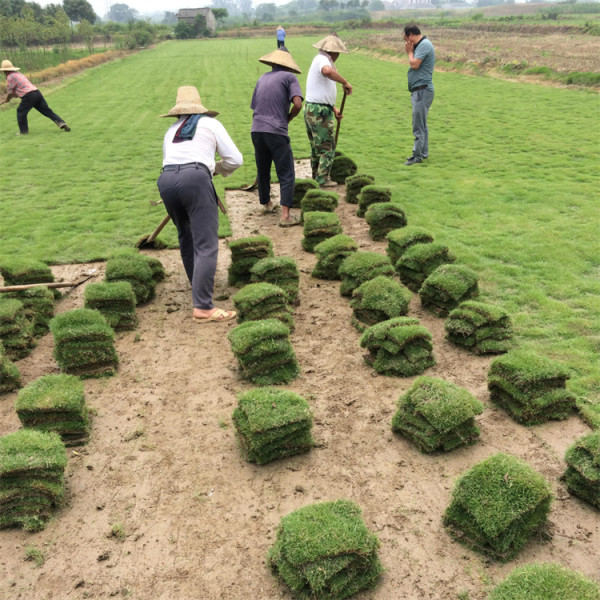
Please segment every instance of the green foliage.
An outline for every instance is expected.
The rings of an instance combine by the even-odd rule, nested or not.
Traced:
[[[1,338],[0,340],[0,395],[8,393],[17,390],[21,385],[21,376],[19,370],[11,361],[6,354]]]
[[[94,23],[97,18],[92,6],[87,0],[63,0],[64,11],[72,22],[79,22],[86,20],[90,23]]]
[[[34,545],[29,545],[25,547],[25,560],[29,561],[33,561],[37,567],[42,567],[45,561],[45,557],[43,551],[38,548]]]
[[[11,360],[17,360],[29,355],[32,350],[36,345],[34,338],[34,321],[27,316],[23,303],[16,299],[3,297],[0,296],[0,340],[6,353],[6,357]],[[11,376],[15,375],[14,370],[9,368]]]

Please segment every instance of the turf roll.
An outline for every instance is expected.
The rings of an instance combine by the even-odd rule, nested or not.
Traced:
[[[21,376],[18,369],[7,356],[2,342],[0,340],[0,395],[12,392],[20,388],[21,386]]]
[[[441,317],[445,317],[462,302],[475,297],[479,294],[477,274],[471,269],[463,265],[443,264],[433,271],[423,283],[419,291],[419,296],[423,307]]]
[[[387,235],[388,244],[386,251],[393,265],[396,265],[400,257],[412,246],[416,244],[428,244],[434,241],[433,236],[424,229],[420,227],[412,226],[408,226],[403,228],[390,231]]]
[[[320,188],[319,184],[313,179],[303,178],[295,178],[295,184],[294,191],[292,208],[301,208],[301,203],[306,193],[310,190],[316,190]]]
[[[28,356],[36,345],[34,334],[34,325],[33,316],[27,317],[27,313],[23,304],[19,299],[0,297],[0,341],[3,345],[7,358],[12,361],[18,360]]]
[[[357,165],[352,159],[345,155],[341,154],[334,157],[331,168],[330,175],[330,179],[339,184],[344,184],[347,178],[357,174]]]
[[[282,518],[278,528],[275,543],[269,551],[267,559],[274,574],[291,589],[295,597],[304,600],[342,600],[362,591],[375,587],[383,571],[378,555],[379,539],[366,528],[360,509],[353,501],[339,500],[334,502],[312,504],[299,509]]]
[[[387,256],[376,252],[358,251],[352,253],[343,260],[338,270],[341,279],[340,292],[341,296],[351,296],[354,290],[363,283],[378,276],[392,277],[396,274]]]
[[[357,173],[357,174],[347,177],[345,181],[346,192],[345,201],[351,204],[358,204],[358,196],[364,186],[374,184],[375,180],[373,176],[366,174],[361,174]]]
[[[3,257],[0,263],[0,272],[7,286],[50,283],[54,282],[54,277],[50,269],[45,263],[33,259],[18,257]]]
[[[512,324],[508,313],[502,308],[472,300],[468,300],[463,302],[449,313],[448,318],[445,323],[446,338],[453,344],[478,355],[489,354],[500,354],[508,351],[511,347],[512,333]]]
[[[303,249],[309,252],[314,252],[314,248],[320,243],[334,236],[342,233],[342,229],[340,220],[337,214],[330,212],[317,211],[313,212],[308,212],[304,213],[304,224],[302,244]]]
[[[444,514],[444,523],[452,537],[461,543],[496,560],[507,561],[515,557],[531,537],[545,526],[552,499],[550,486],[544,478],[523,461],[512,456],[498,453],[476,465],[460,478],[454,489],[451,502]]]
[[[358,196],[358,208],[356,214],[359,217],[364,217],[369,206],[376,203],[387,203],[391,201],[392,195],[391,188],[374,184],[370,184],[363,187],[362,188]]]
[[[268,237],[261,235],[232,240],[228,240],[227,244],[231,252],[231,263],[228,270],[228,284],[234,286],[239,287],[251,282],[251,270],[255,263],[264,258],[273,257],[273,248],[272,241]]]
[[[412,442],[423,452],[447,451],[476,442],[479,436],[479,430],[476,425],[474,417],[482,413],[484,408],[481,402],[466,390],[452,383],[437,378],[421,376],[417,378],[409,390],[399,398],[397,411],[392,420],[392,430],[402,435]]]
[[[358,244],[349,236],[342,234],[338,234],[321,242],[314,247],[314,251],[317,257],[317,261],[311,274],[314,277],[329,280],[339,280],[341,277],[339,273],[339,268],[342,262],[351,254],[358,251]]]
[[[552,420],[561,420],[569,417],[575,407],[576,397],[566,389],[566,383],[570,376],[566,367],[554,360],[527,350],[514,350],[493,360],[488,371],[488,388],[490,392],[490,399],[509,413],[514,420],[523,424],[537,424]]]
[[[369,235],[375,241],[380,241],[386,238],[387,234],[394,230],[406,227],[407,221],[404,208],[397,203],[393,202],[382,202],[373,204],[369,206],[365,214],[365,219],[369,226]]]
[[[568,449],[565,455],[565,461],[567,465],[567,469],[563,477],[566,483],[568,491],[572,494],[587,502],[595,508],[600,511],[600,429],[576,440]]]
[[[339,196],[336,192],[320,189],[311,189],[306,192],[301,202],[301,219],[304,220],[304,213],[309,212],[334,212],[339,203]]]
[[[271,257],[260,259],[254,264],[250,270],[252,283],[268,282],[275,285],[282,289],[286,295],[287,302],[291,306],[295,306],[299,304],[299,273],[296,261],[291,257]]]
[[[238,314],[237,317],[238,323],[243,323],[249,321],[258,321],[271,318],[281,320],[292,332],[294,328],[294,322],[291,309],[288,304],[286,295],[283,289],[273,284],[265,282],[260,283],[250,283],[243,287],[233,298],[234,306]]]
[[[136,299],[130,282],[126,281],[110,282],[92,283],[86,286],[84,293],[84,307],[93,310],[97,310],[104,316],[111,327],[116,331],[134,330],[138,325],[138,321],[135,309],[136,305]]]
[[[143,304],[154,298],[156,283],[153,277],[153,272],[145,257],[134,251],[132,254],[122,254],[108,259],[106,265],[105,281],[110,282],[125,281],[130,283],[136,300],[136,305]]]
[[[34,337],[40,337],[46,334],[49,329],[48,325],[54,315],[55,301],[55,295],[51,290],[44,286],[37,286],[32,288],[4,294],[5,298],[13,298],[19,300],[23,305],[26,317],[33,322],[33,333]]]
[[[259,464],[265,464],[269,462],[309,451],[314,445],[311,433],[313,419],[308,402],[301,396],[291,391],[268,387],[263,387],[246,392],[238,397],[238,405],[232,414],[241,451],[247,461]]]
[[[442,244],[430,242],[424,243],[416,243],[411,245],[404,250],[394,266],[398,273],[403,284],[409,288],[412,292],[418,292],[427,277],[441,265],[455,262],[455,257],[451,254],[448,247]]]
[[[365,358],[365,362],[370,365],[379,373],[385,375],[407,377],[421,374],[424,370],[436,364],[433,354],[432,337],[431,333],[414,318],[406,317],[397,317],[376,324],[366,329],[360,338],[360,346],[367,349],[369,353]]]

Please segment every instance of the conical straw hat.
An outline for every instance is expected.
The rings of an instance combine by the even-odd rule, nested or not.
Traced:
[[[11,61],[9,60],[3,60],[1,64],[0,71],[20,71],[20,68],[14,67]]]
[[[349,52],[344,44],[337,34],[332,33],[313,45],[316,48],[322,50],[326,52],[337,53],[344,53],[348,54]]]
[[[276,65],[284,67],[297,74],[301,74],[301,70],[295,62],[287,49],[280,48],[258,59],[262,63],[272,66]]]
[[[213,117],[219,114],[217,111],[210,111],[202,105],[199,93],[196,87],[192,86],[183,86],[178,88],[176,102],[175,106],[166,114],[158,115],[161,117],[169,117],[171,116],[178,117],[182,115],[197,114],[204,114]]]

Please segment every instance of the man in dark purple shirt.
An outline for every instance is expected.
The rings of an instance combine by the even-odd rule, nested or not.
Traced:
[[[271,166],[274,162],[280,185],[280,204],[283,211],[279,225],[285,227],[301,223],[297,217],[290,215],[293,199],[295,180],[294,161],[288,134],[288,124],[301,110],[303,98],[301,89],[295,73],[302,73],[286,48],[281,48],[259,59],[259,61],[272,67],[272,71],[262,75],[256,85],[250,105],[254,112],[251,135],[255,151],[259,197],[260,202],[266,212],[273,212],[276,208],[270,198]]]

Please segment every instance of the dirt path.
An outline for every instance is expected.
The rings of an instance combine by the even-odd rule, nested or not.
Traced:
[[[288,387],[306,397],[314,410],[317,447],[309,454],[259,467],[244,462],[237,451],[231,419],[237,393],[252,387],[241,379],[226,334],[236,323],[196,326],[191,323],[190,291],[177,251],[154,252],[169,273],[152,303],[138,309],[140,329],[116,336],[121,368],[114,378],[85,381],[87,401],[95,412],[90,444],[69,452],[66,505],[42,533],[30,534],[17,530],[0,531],[0,599],[59,600],[126,596],[146,600],[271,600],[292,598],[269,572],[264,560],[282,516],[311,502],[350,498],[362,506],[366,523],[381,539],[380,557],[387,570],[376,590],[355,596],[358,600],[451,599],[468,590],[470,600],[483,600],[490,585],[499,582],[515,565],[535,561],[557,561],[600,580],[600,514],[567,494],[559,478],[564,469],[563,454],[571,441],[590,430],[575,416],[566,421],[525,429],[490,404],[485,381],[490,358],[474,358],[444,342],[443,321],[423,312],[414,298],[410,310],[433,334],[437,365],[426,373],[450,380],[472,391],[487,407],[479,422],[482,440],[473,447],[435,456],[423,455],[389,427],[399,395],[409,388],[413,380],[378,376],[364,362],[347,299],[339,296],[339,283],[314,279],[309,275],[316,257],[301,250],[302,227],[279,229],[277,215],[262,216],[256,193],[232,192],[228,195],[234,238],[261,233],[272,238],[276,255],[295,257],[301,271],[300,305],[295,310],[296,328],[291,340],[303,374]],[[550,516],[551,541],[534,540],[509,565],[492,564],[452,541],[440,523],[457,475],[499,450],[524,459],[551,481],[556,497]],[[57,369],[52,355],[52,336],[45,336],[31,356],[17,363],[26,384]],[[385,242],[371,242],[365,221],[355,216],[355,207],[341,201],[338,211],[344,230],[365,250],[385,251]],[[13,394],[0,397],[0,435],[18,429]],[[227,286],[228,249],[222,241],[215,296],[232,296],[237,290]],[[95,267],[101,280],[104,264],[53,266],[57,278],[72,279]],[[42,567],[24,561],[25,548],[31,544],[41,549],[46,559]],[[83,288],[78,288],[59,304],[60,311],[82,306]],[[300,165],[299,176],[306,176],[306,165]],[[231,298],[220,303],[231,308]]]

